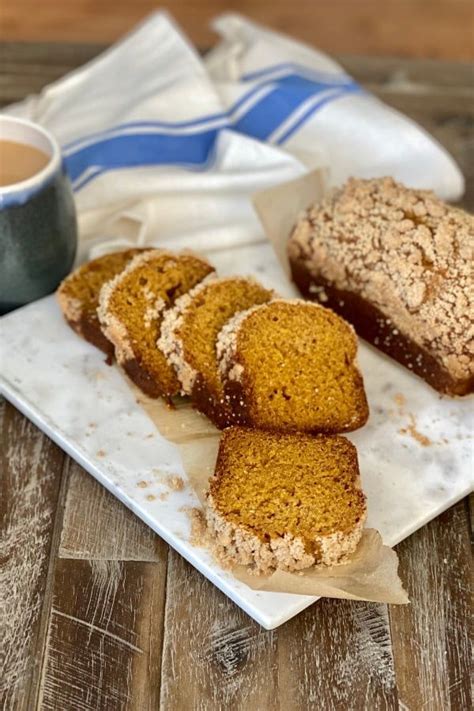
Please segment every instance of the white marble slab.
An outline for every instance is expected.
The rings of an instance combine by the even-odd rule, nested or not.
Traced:
[[[253,591],[216,565],[205,550],[190,545],[190,519],[183,508],[197,505],[197,499],[188,486],[182,491],[170,491],[165,479],[168,474],[186,476],[175,447],[162,437],[135,402],[131,392],[116,368],[107,366],[101,353],[72,333],[63,320],[53,297],[48,297],[0,319],[1,368],[0,391],[16,406],[100,482],[244,610],[267,629],[274,628],[297,614],[317,598]],[[369,525],[379,529],[386,543],[393,546],[464,496],[473,488],[472,459],[472,399],[444,399],[413,375],[370,347],[362,345],[359,357],[372,413],[368,425],[349,437],[358,447],[363,484],[368,497]],[[267,244],[239,248],[238,253],[223,252],[209,255],[222,273],[253,273],[285,294],[293,293]]]

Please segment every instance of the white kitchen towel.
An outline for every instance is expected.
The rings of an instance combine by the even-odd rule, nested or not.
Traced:
[[[132,244],[155,244],[209,251],[263,239],[261,227],[251,205],[251,196],[256,190],[301,175],[305,170],[301,163],[288,153],[231,130],[232,121],[246,111],[247,100],[243,98],[230,112],[225,111],[199,56],[169,16],[161,11],[151,16],[133,32],[97,58],[46,88],[43,92],[9,108],[7,112],[39,122],[54,134],[62,147],[66,167],[73,184],[79,216],[81,243],[79,259],[98,254],[114,247]]]
[[[462,193],[462,176],[446,153],[416,125],[364,92],[331,60],[313,50],[233,15],[224,17],[214,23],[226,40],[209,55],[207,67],[167,13],[157,12],[101,56],[44,89],[40,94],[8,108],[7,112],[34,120],[52,131],[63,149],[65,164],[73,182],[80,224],[80,246],[78,261],[122,245],[151,244],[177,248],[188,247],[207,252],[264,240],[262,230],[251,204],[251,196],[260,189],[298,177],[310,168],[328,165],[334,183],[351,174],[368,175],[391,174],[409,184],[433,188],[444,197],[455,198]]]
[[[236,14],[226,14],[214,20],[213,27],[224,40],[206,57],[206,65],[226,106],[230,107],[251,91],[259,98],[251,113],[241,116],[234,124],[235,129],[255,138],[283,148],[301,160],[310,168],[329,166],[331,184],[341,184],[348,176],[375,177],[390,175],[412,187],[431,188],[443,199],[456,200],[463,194],[464,186],[462,174],[449,154],[419,126],[363,89],[332,59],[310,47],[276,32],[267,29]]]

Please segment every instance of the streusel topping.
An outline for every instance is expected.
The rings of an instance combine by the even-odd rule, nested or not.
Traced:
[[[436,354],[454,377],[467,377],[474,369],[474,293],[472,271],[474,248],[474,217],[459,209],[445,204],[429,191],[407,189],[390,178],[366,180],[352,178],[341,188],[334,191],[321,203],[309,208],[296,225],[289,244],[290,256],[302,258],[311,272],[324,278],[337,288],[355,292],[387,314],[390,325],[421,346]]]

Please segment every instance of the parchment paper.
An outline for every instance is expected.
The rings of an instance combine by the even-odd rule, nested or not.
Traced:
[[[288,238],[300,214],[304,211],[313,203],[323,198],[328,186],[327,179],[327,171],[323,169],[318,169],[299,178],[256,193],[253,199],[255,209],[263,226],[265,233],[272,245],[279,261],[287,274],[291,274],[286,250]]]
[[[301,573],[289,573],[278,571],[268,576],[256,576],[243,566],[234,566],[232,574],[251,588],[257,590],[329,597],[346,599],[374,601],[395,604],[404,604],[408,602],[408,597],[397,574],[398,560],[396,553],[388,547],[383,545],[380,534],[373,529],[366,529],[355,553],[347,564],[329,568],[309,569]],[[203,507],[209,479],[213,474],[219,445],[220,433],[207,418],[194,410],[188,402],[179,399],[175,401],[175,409],[171,409],[160,399],[156,400],[150,399],[129,382],[134,392],[137,403],[142,406],[163,436],[178,447],[189,483],[194,489]]]

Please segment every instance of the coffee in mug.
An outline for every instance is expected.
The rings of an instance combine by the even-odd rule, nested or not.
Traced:
[[[36,147],[9,140],[0,140],[0,186],[8,186],[30,178],[40,171],[48,164],[50,157],[45,153]]]
[[[0,115],[0,315],[53,292],[72,267],[76,251],[77,235],[77,223],[73,196],[70,183],[64,169],[60,148],[52,135],[42,127],[29,121],[6,115]]]

